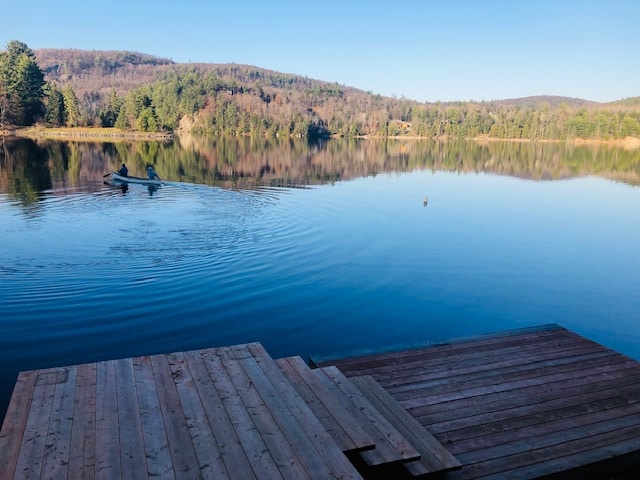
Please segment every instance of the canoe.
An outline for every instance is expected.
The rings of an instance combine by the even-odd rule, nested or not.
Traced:
[[[151,179],[132,176],[122,176],[115,172],[111,172],[111,179],[115,181],[121,182],[134,183],[148,185],[153,185],[158,186],[162,184],[161,180],[156,179],[152,180]]]

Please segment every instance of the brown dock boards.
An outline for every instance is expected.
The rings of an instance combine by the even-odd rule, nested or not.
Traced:
[[[447,478],[454,480],[489,478],[533,478],[556,475],[569,476],[574,472],[588,472],[593,478],[613,472],[629,473],[629,466],[640,469],[640,363],[556,325],[550,325],[464,339],[430,346],[325,361],[320,358],[311,361],[318,366],[335,365],[350,378],[369,374],[405,409],[462,463],[462,469],[447,473]]]
[[[355,405],[351,408],[344,407],[342,403],[338,402],[335,395],[326,387],[322,381],[304,362],[301,357],[286,357],[288,358],[276,359],[276,363],[298,391],[314,414],[345,453],[375,448],[375,441],[358,420],[354,416]]]
[[[335,367],[328,367],[313,370],[314,373],[325,386],[333,392],[340,403],[352,413],[374,438],[375,442],[375,449],[364,451],[360,454],[367,465],[374,466],[405,462],[418,459],[421,455],[411,444],[391,423],[380,411],[376,409],[356,387]]]
[[[38,371],[30,371],[28,372],[22,372],[19,376],[12,395],[12,400],[6,413],[0,434],[0,479],[7,480],[14,477],[13,476],[24,439],[28,416],[25,412],[31,411],[31,404],[34,400],[34,393],[38,375]]]
[[[251,479],[278,478],[295,480],[320,478],[361,479],[360,475],[279,368],[258,343],[238,346],[163,355],[149,356],[20,373],[0,435],[0,479],[113,478],[133,479],[150,478],[180,479],[209,478]]]
[[[23,372],[19,375],[0,434],[0,480],[67,478],[152,478],[309,479],[322,478],[361,479],[350,459],[366,474],[385,475],[387,467],[419,477],[435,476],[449,480],[589,476],[617,473],[628,474],[630,466],[640,468],[640,363],[555,325],[457,341],[432,346],[313,364],[322,366],[311,370],[299,358],[274,361],[258,343]]]
[[[407,469],[415,478],[439,472],[458,469],[462,467],[461,463],[409,414],[370,376],[361,376],[350,379],[363,394],[400,432],[417,450],[420,454],[420,458],[414,461],[405,463]]]
[[[360,438],[363,444],[368,439],[367,445],[374,448],[349,450],[354,451],[361,450],[359,454],[365,464],[371,467],[394,464],[402,464],[411,475],[416,478],[439,472],[460,468],[460,462],[450,453],[370,377],[354,378],[348,379],[335,367],[328,367],[311,370],[299,356],[275,360],[301,394],[316,416],[322,423],[338,444],[350,446]]]

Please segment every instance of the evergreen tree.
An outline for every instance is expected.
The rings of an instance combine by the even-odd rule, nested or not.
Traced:
[[[5,123],[9,105],[7,91],[5,84],[0,77],[0,131],[4,128]]]
[[[18,125],[32,125],[44,114],[45,110],[43,101],[44,93],[43,89],[45,84],[43,73],[35,61],[35,56],[32,50],[24,43],[17,41],[10,41],[7,45],[7,51],[0,54],[0,91],[2,95],[0,99],[2,121]]]
[[[140,113],[138,117],[137,125],[139,130],[145,132],[158,132],[158,122],[154,112],[151,107],[145,107]]]
[[[62,92],[64,107],[64,124],[68,127],[75,127],[79,125],[80,114],[77,97],[76,97],[75,93],[70,85],[68,85],[63,88]]]
[[[110,94],[109,100],[106,106],[100,114],[101,126],[104,127],[113,127],[115,124],[123,102],[117,95],[115,89],[112,89],[111,96]]]
[[[64,125],[65,114],[63,94],[54,84],[47,84],[46,91],[47,100],[45,116],[45,121],[48,126],[57,127]]]

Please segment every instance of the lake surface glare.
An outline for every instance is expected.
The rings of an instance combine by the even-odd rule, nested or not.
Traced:
[[[130,185],[126,192],[102,182],[101,175],[83,175],[83,182],[52,186],[39,192],[37,201],[26,204],[14,192],[0,191],[0,312],[0,407],[5,407],[18,370],[260,341],[273,356],[327,354],[410,345],[554,322],[640,360],[640,187],[592,175],[551,181],[529,180],[487,172],[410,168],[295,188],[259,185],[246,189],[173,181],[152,192],[142,185]]]

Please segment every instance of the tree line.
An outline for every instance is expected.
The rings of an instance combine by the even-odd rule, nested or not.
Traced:
[[[504,139],[549,139],[553,140],[586,139],[610,140],[631,136],[640,137],[640,103],[635,99],[608,104],[576,105],[568,101],[556,105],[543,101],[530,103],[476,102],[422,103],[407,99],[386,97],[332,83],[242,65],[179,64],[149,56],[124,52],[105,52],[67,51],[64,58],[46,62],[46,75],[38,65],[34,52],[21,42],[11,41],[0,55],[0,122],[11,125],[31,125],[37,122],[54,127],[96,126],[143,132],[168,132],[185,131],[230,136],[251,136],[317,138],[333,136],[355,137],[364,136],[384,137],[411,136],[430,138],[471,138],[481,136]],[[117,81],[126,76],[133,77],[145,71],[142,82],[134,86]],[[81,82],[85,78],[101,79],[101,85]],[[106,88],[109,78],[113,80],[111,88]]]

